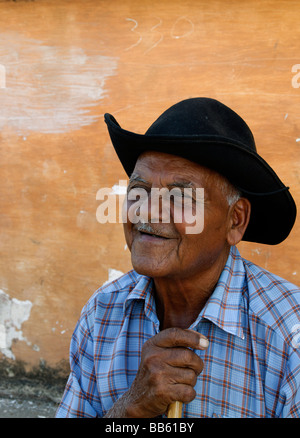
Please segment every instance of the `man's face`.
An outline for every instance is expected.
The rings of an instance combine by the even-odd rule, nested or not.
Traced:
[[[135,223],[130,222],[128,216],[124,228],[125,236],[131,255],[133,267],[138,273],[152,277],[189,278],[194,275],[207,271],[221,257],[227,256],[229,247],[227,241],[229,206],[224,194],[219,188],[223,178],[215,172],[183,158],[168,154],[157,152],[146,152],[139,157],[128,186],[128,194],[134,189],[141,189],[148,194],[147,200],[148,208],[147,224]],[[152,200],[151,189],[160,189],[164,188],[170,190],[175,187],[183,192],[185,187],[193,188],[195,194],[197,188],[204,188],[204,198],[200,201],[204,210],[204,227],[202,232],[197,234],[190,234],[185,231],[192,223],[186,223],[184,214],[182,222],[174,222],[174,213],[176,206],[176,200],[170,202],[170,223],[162,223],[162,208],[159,208],[155,218],[151,217],[151,204]],[[133,209],[136,201],[127,200],[127,212]],[[194,197],[193,204],[193,211],[196,212],[196,201]],[[158,220],[158,215],[160,223],[151,223],[151,219]]]

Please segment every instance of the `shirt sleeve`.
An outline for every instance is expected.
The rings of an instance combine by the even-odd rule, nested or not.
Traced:
[[[70,347],[70,366],[71,370],[61,402],[56,413],[56,418],[63,418],[102,417],[102,409],[96,381],[94,362],[94,355],[93,340],[90,331],[85,313],[83,311],[80,319],[77,324],[72,337]]]
[[[300,358],[299,347],[294,350],[289,359],[280,391],[280,395],[279,399],[281,402],[280,412],[278,416],[280,418],[300,418]]]

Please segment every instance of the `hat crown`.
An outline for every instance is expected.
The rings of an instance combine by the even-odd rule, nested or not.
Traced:
[[[150,126],[145,135],[150,136],[169,136],[173,137],[180,136],[191,136],[195,137],[200,136],[214,137],[215,138],[219,137],[228,141],[237,141],[253,151],[256,151],[255,141],[252,133],[250,129],[243,119],[236,113],[228,107],[215,99],[207,98],[191,98],[182,101],[172,106],[168,109]]]

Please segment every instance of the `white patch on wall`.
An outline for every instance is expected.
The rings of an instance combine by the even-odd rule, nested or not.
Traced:
[[[105,282],[104,282],[103,286],[117,279],[123,275],[124,273],[121,271],[113,269],[109,269],[108,272],[108,280]]]
[[[16,359],[11,350],[11,348],[14,340],[18,340],[25,341],[29,345],[31,345],[23,335],[21,328],[23,323],[28,320],[31,312],[32,304],[29,300],[22,301],[15,298],[12,298],[2,290],[0,290],[0,352],[10,359]]]
[[[119,184],[116,184],[112,187],[111,194],[118,195],[126,195],[127,191],[127,181],[125,180],[121,180],[120,179]]]
[[[81,48],[69,46],[63,47],[46,45],[41,41],[25,38],[17,33],[0,34],[0,64],[5,67],[6,77],[6,87],[0,89],[1,112],[0,117],[0,130],[7,126],[11,128],[19,135],[25,135],[29,132],[50,133],[63,133],[89,125],[99,120],[100,115],[91,114],[91,110],[106,96],[105,85],[107,78],[116,74],[118,58],[100,55],[95,51],[88,53]]]

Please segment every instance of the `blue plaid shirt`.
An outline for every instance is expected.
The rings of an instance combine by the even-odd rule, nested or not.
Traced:
[[[198,396],[183,408],[183,417],[300,417],[300,291],[298,287],[264,270],[241,257],[236,247],[232,247],[228,260],[214,291],[191,328],[205,335],[210,341],[207,351],[197,351],[204,361],[204,368],[197,381],[195,388]],[[131,385],[139,367],[142,347],[145,341],[159,332],[159,322],[157,317],[151,279],[131,271],[119,279],[97,290],[84,307],[71,341],[70,352],[71,371],[62,400],[57,412],[57,417],[102,417]]]

